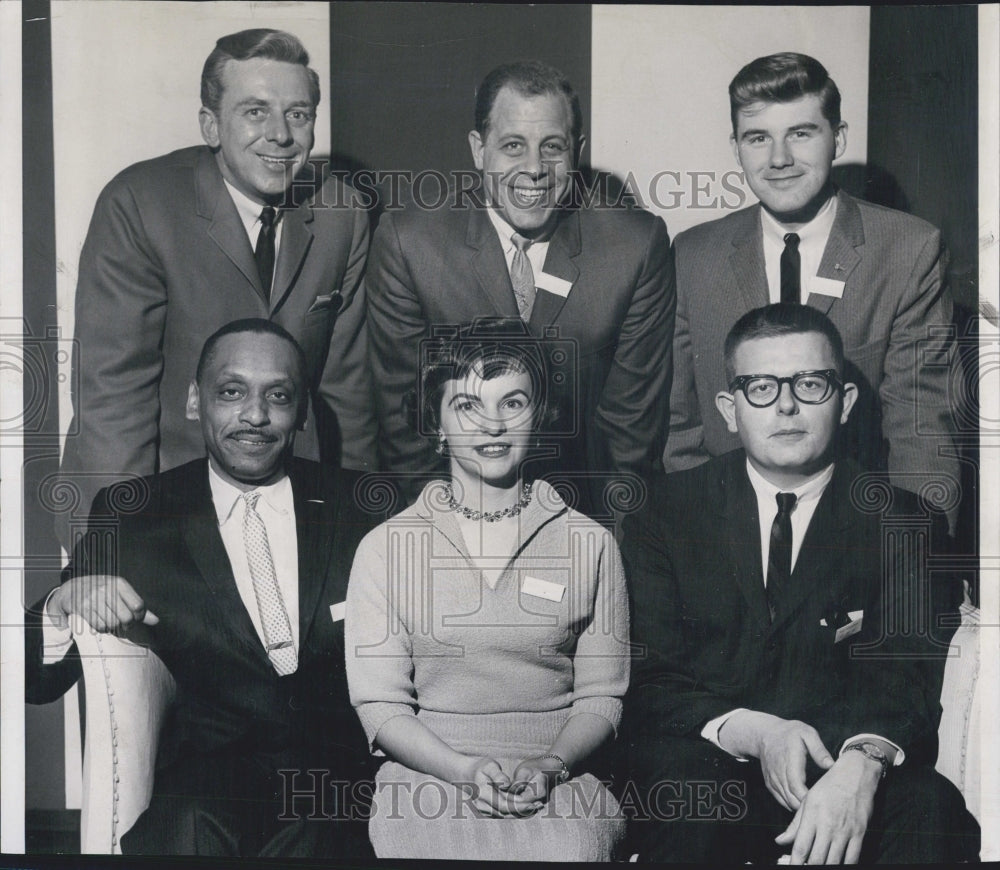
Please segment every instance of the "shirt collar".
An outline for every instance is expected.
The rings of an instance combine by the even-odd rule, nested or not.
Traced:
[[[837,197],[834,193],[820,209],[811,221],[794,231],[800,237],[800,244],[809,244],[815,241],[825,241],[831,230],[836,216],[837,204]],[[784,236],[790,231],[762,206],[760,210],[761,216],[762,228],[765,238],[779,245],[784,247]]]
[[[245,493],[231,483],[223,479],[215,470],[209,461],[209,483],[216,515],[220,526],[225,524],[231,516],[236,504]],[[292,497],[290,478],[285,474],[278,482],[251,490],[259,492],[262,500],[278,513],[285,513]]]
[[[257,222],[259,222],[261,212],[265,206],[256,202],[237,189],[228,180],[222,179],[236,207],[242,222],[249,233]],[[281,210],[276,208],[276,223],[280,218]]]
[[[768,481],[753,467],[748,458],[746,464],[748,475],[752,486],[759,499],[766,500],[773,503],[778,492],[790,492],[795,494],[798,502],[820,497],[832,478],[834,470],[834,462],[829,465],[821,471],[793,489],[782,489]]]
[[[491,206],[487,206],[487,212],[490,220],[499,237],[503,251],[506,255],[513,249],[514,245],[511,237],[518,231],[509,224],[501,215],[498,209]],[[551,238],[551,233],[547,233],[544,237],[532,241],[532,247],[538,247],[547,245]]]

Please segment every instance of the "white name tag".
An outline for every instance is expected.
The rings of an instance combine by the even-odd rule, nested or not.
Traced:
[[[564,298],[567,297],[572,287],[572,282],[557,277],[543,272],[536,276],[535,284],[537,288],[542,289]]]
[[[816,276],[811,279],[809,287],[810,292],[833,297],[838,299],[842,298],[845,287],[845,282],[834,279],[823,278]]]
[[[529,575],[524,575],[522,582],[521,591],[525,594],[555,602],[560,602],[565,594],[566,587],[561,584],[533,577]]]
[[[330,606],[330,612],[333,623],[344,620],[346,612],[346,601],[337,603]]]

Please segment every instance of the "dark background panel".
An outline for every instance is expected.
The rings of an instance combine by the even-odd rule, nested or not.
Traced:
[[[561,69],[579,92],[586,127],[589,126],[591,81],[591,9],[589,5],[560,5],[334,2],[331,6],[331,82],[328,89],[331,116],[333,165],[340,169],[400,170],[416,173],[429,168],[443,172],[473,168],[466,136],[473,126],[475,91],[482,78],[497,65],[518,59],[540,59]]]

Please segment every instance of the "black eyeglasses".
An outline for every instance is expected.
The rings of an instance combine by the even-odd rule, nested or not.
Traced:
[[[827,401],[834,393],[842,390],[843,384],[837,376],[835,369],[798,372],[791,376],[783,377],[761,374],[735,376],[729,386],[730,393],[741,390],[749,403],[756,407],[767,407],[778,401],[783,383],[789,383],[793,395],[798,401],[808,404],[821,404]]]

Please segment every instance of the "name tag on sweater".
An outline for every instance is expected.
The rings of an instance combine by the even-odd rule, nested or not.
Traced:
[[[572,287],[572,282],[561,278],[542,272],[536,278],[535,283],[537,288],[542,289],[564,298],[567,297]]]
[[[521,591],[525,594],[555,602],[560,602],[565,594],[566,587],[560,584],[533,577],[529,575],[524,575],[522,582]]]
[[[346,601],[330,605],[330,612],[333,623],[344,620],[346,612]]]
[[[810,292],[833,297],[838,299],[842,298],[845,287],[845,282],[816,276],[811,279],[809,287]]]

